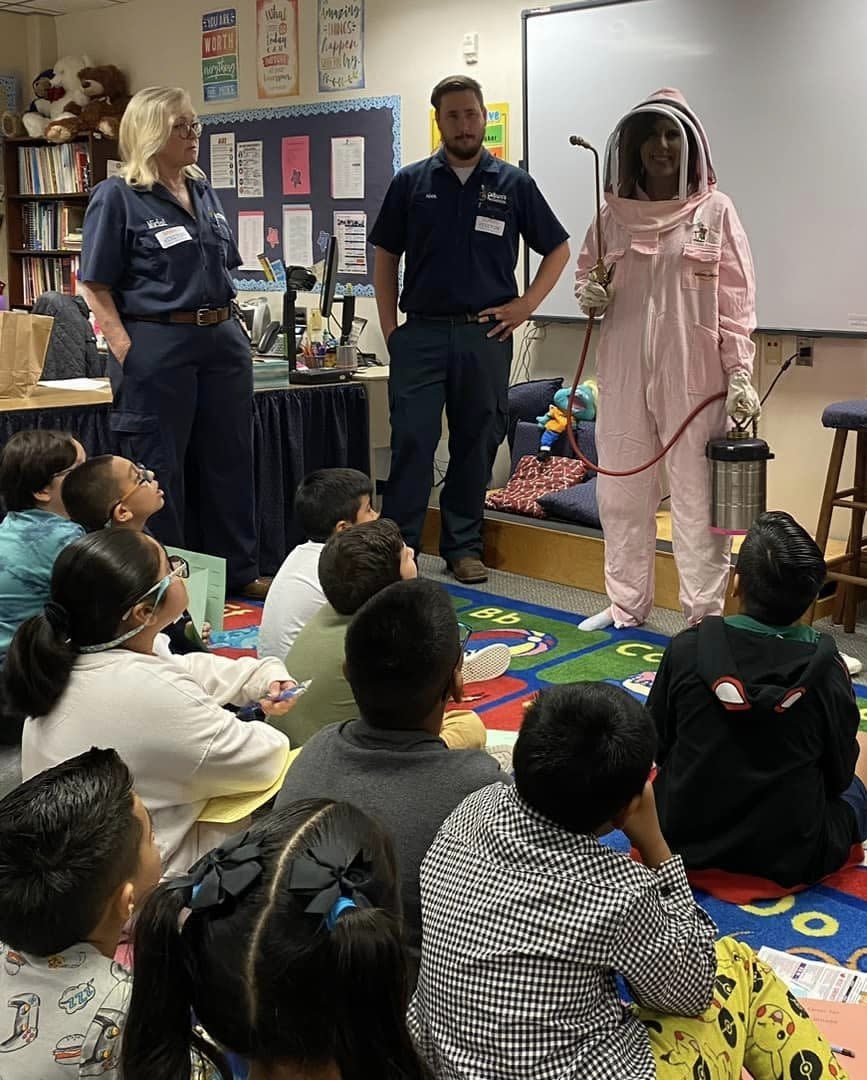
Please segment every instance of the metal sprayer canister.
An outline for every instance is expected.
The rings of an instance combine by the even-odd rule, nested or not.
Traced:
[[[736,428],[721,437],[709,440],[706,446],[706,455],[711,464],[711,531],[731,535],[745,534],[759,515],[766,510],[766,462],[774,457],[767,443],[748,430]]]

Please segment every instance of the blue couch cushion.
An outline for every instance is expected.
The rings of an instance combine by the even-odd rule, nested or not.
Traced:
[[[511,450],[513,448],[516,426],[519,421],[535,421],[536,417],[545,413],[553,401],[553,397],[557,390],[561,389],[564,381],[562,377],[535,380],[516,384],[509,388],[508,397],[509,416],[507,438]],[[513,456],[513,467],[516,460]]]
[[[538,503],[550,517],[589,527],[601,528],[596,497],[597,478],[592,474],[586,481],[561,491],[539,497]]]

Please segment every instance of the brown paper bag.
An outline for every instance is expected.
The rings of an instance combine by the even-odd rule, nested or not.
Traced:
[[[0,311],[0,398],[23,398],[29,395],[41,377],[53,324],[53,317],[16,312]]]

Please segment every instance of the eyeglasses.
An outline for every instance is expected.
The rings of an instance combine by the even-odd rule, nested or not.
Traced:
[[[125,621],[130,618],[134,607],[149,598],[151,594],[157,593],[152,605],[156,609],[175,576],[182,579],[189,578],[189,564],[185,559],[179,556],[168,556],[169,573],[153,586],[128,609],[121,618]],[[85,654],[92,654],[107,651],[124,643],[143,630],[148,623],[142,623],[110,641],[91,645],[78,646],[78,652]]]
[[[134,485],[127,490],[123,495],[110,506],[104,528],[111,528],[113,524],[113,516],[115,509],[123,503],[142,486],[146,484],[151,483],[155,480],[155,474],[152,470],[147,468],[140,463],[136,463],[137,477]]]
[[[465,652],[468,641],[473,632],[472,628],[465,624],[458,622],[459,634],[459,638],[461,654]]]
[[[172,129],[173,133],[184,139],[188,139],[191,135],[197,138],[201,135],[203,126],[201,122],[197,120],[192,122],[184,121],[180,121],[174,124]]]
[[[168,588],[173,578],[188,579],[190,575],[189,563],[181,556],[168,556],[169,573],[166,575],[137,600],[133,606],[124,614],[123,619],[129,618],[134,607],[148,599],[152,594],[157,593],[153,603],[153,608],[158,606]]]

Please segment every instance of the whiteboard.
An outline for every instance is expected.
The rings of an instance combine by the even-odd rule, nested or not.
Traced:
[[[681,89],[707,130],[720,189],[731,197],[747,230],[756,266],[759,328],[867,335],[867,1],[855,0],[626,0],[612,3],[585,3],[524,13],[524,162],[571,236],[573,262],[537,313],[537,318],[578,318],[572,269],[594,211],[593,156],[568,144],[569,134],[582,135],[603,154],[607,137],[623,114],[661,86]],[[540,259],[532,254],[529,270],[534,273]]]

